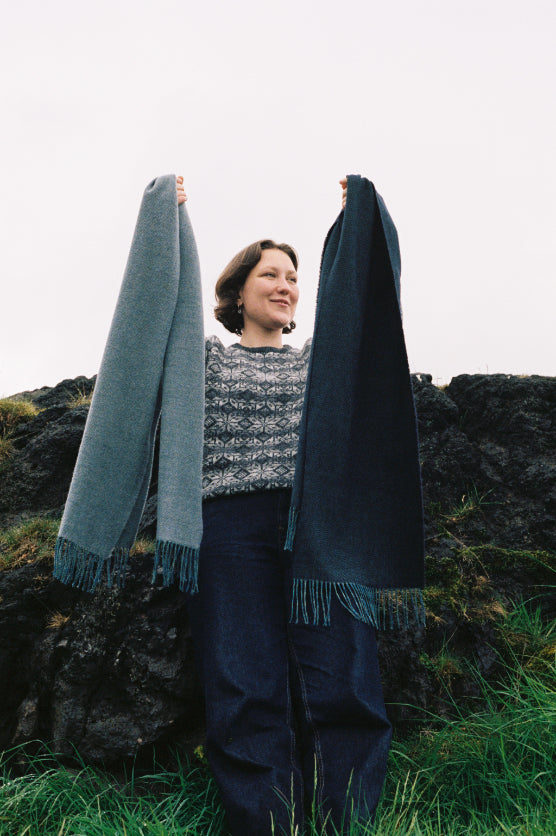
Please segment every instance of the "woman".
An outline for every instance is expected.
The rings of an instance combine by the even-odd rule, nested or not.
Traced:
[[[231,261],[217,284],[217,316],[241,341],[226,349],[216,337],[204,342],[199,262],[192,228],[184,206],[183,180],[165,174],[147,184],[55,546],[53,577],[92,593],[102,580],[124,586],[127,564],[148,495],[159,423],[157,522],[153,576],[166,586],[179,578],[180,589],[191,595],[191,622],[206,696],[207,750],[234,835],[289,831],[288,805],[300,827],[307,808],[315,806],[322,828],[328,820],[345,833],[351,818],[373,816],[384,779],[391,729],[384,710],[377,660],[375,628],[424,625],[424,537],[416,417],[399,304],[400,259],[396,228],[374,184],[357,174],[341,181],[345,206],[327,234],[322,255],[313,340],[300,350],[282,345],[282,334],[292,329],[297,297],[297,256],[291,247],[268,240],[249,246]]]
[[[215,316],[241,340],[226,348],[215,336],[206,340],[205,437],[203,463],[203,535],[199,565],[199,594],[190,596],[189,605],[194,642],[206,698],[207,755],[221,794],[232,834],[244,836],[291,832],[291,820],[301,828],[305,813],[315,806],[322,829],[331,821],[339,832],[348,832],[351,817],[373,817],[384,779],[391,732],[382,697],[374,627],[355,618],[333,598],[331,627],[289,623],[292,554],[284,549],[310,341],[299,350],[283,345],[283,336],[295,328],[294,317],[299,295],[296,252],[290,246],[267,240],[250,245],[235,256],[217,281]],[[177,178],[178,204],[186,201],[182,177]],[[348,180],[342,179],[344,208]]]

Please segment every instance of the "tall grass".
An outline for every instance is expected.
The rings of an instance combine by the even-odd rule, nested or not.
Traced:
[[[450,719],[435,717],[406,741],[393,741],[388,776],[374,824],[350,822],[350,836],[493,836],[549,836],[556,833],[556,695],[553,650],[554,626],[542,629],[540,621],[523,607],[517,608],[508,623],[508,667],[504,684],[492,685],[475,672],[483,693],[482,710]],[[174,774],[155,769],[151,775],[131,778],[123,784],[82,764],[76,771],[52,762],[48,753],[28,760],[28,772],[15,778],[8,763],[21,753],[15,750],[8,754],[0,778],[0,836],[107,836],[114,833],[129,836],[172,836],[177,833],[192,836],[223,836],[227,833],[215,786],[204,763],[185,765]],[[542,665],[533,665],[523,650],[526,629],[535,636],[536,658],[542,658]],[[307,836],[321,836],[317,827],[309,822]],[[522,637],[516,645],[515,635]]]

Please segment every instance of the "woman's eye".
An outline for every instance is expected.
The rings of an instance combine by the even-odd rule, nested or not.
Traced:
[[[289,276],[289,281],[293,282],[294,284],[297,283],[298,280],[296,276],[291,276],[290,278]]]

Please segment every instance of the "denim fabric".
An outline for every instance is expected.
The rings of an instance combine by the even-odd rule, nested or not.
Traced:
[[[384,780],[392,730],[383,703],[374,627],[354,619],[334,598],[330,627],[288,623],[290,608],[291,553],[283,550],[291,491],[284,489],[207,500],[203,505],[204,532],[199,563],[199,593],[188,600],[196,656],[205,692],[207,732],[206,750],[234,836],[265,836],[272,833],[271,811],[277,833],[292,833],[288,808],[294,805],[295,823],[302,827],[304,812],[315,804],[323,818],[328,815],[340,833],[349,831],[349,817],[342,831],[342,819],[350,786],[349,816],[373,817]]]

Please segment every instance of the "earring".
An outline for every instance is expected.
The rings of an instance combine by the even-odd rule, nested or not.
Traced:
[[[240,316],[242,313],[242,307],[241,303],[238,303],[237,306],[237,312]]]

